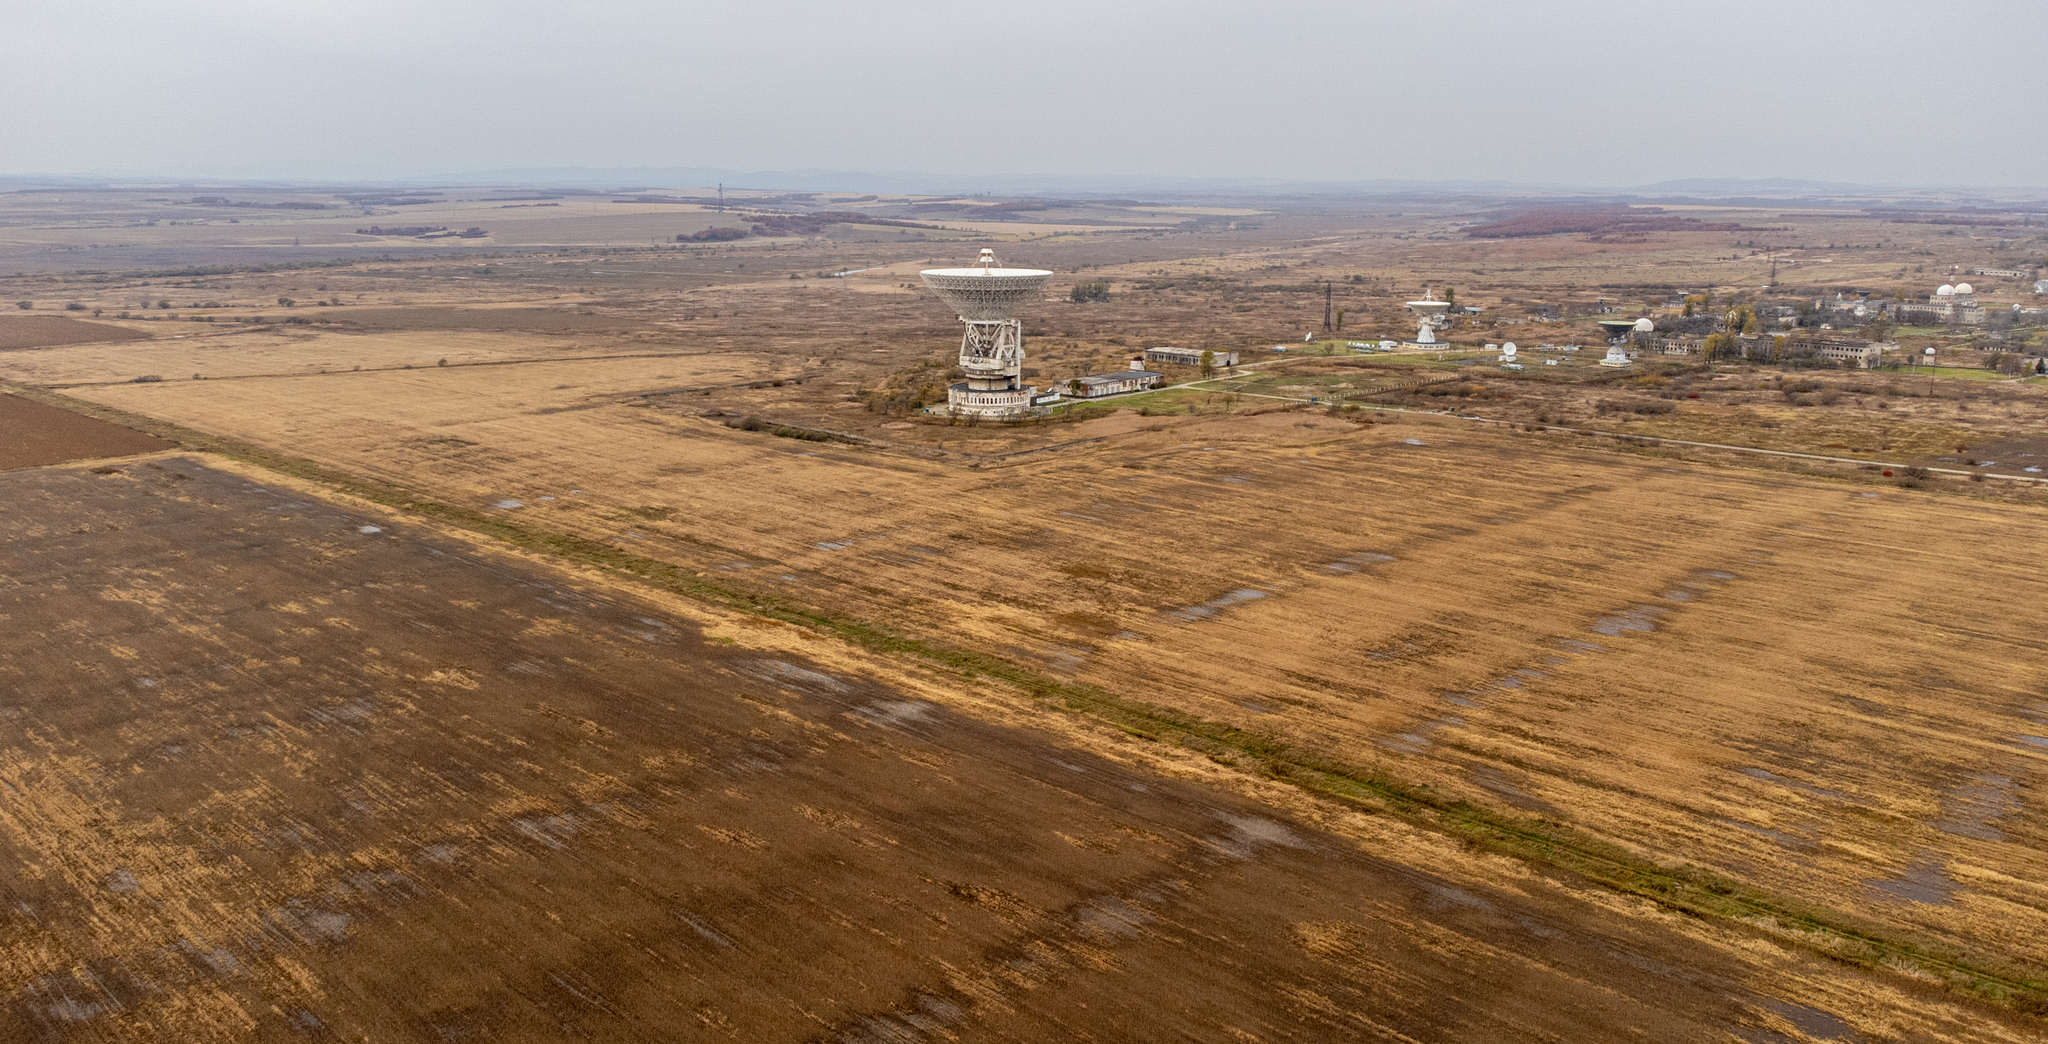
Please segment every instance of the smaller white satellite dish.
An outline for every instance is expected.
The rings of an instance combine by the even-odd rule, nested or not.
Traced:
[[[1933,357],[1936,353],[1936,350],[1932,347],[1924,349],[1924,354],[1929,357]]]
[[[1655,328],[1654,323],[1649,318],[1645,317],[1637,320],[1634,325],[1634,332],[1647,333],[1654,332]]]
[[[1508,342],[1502,345],[1502,354],[1509,359],[1513,359],[1517,352],[1517,346],[1512,342]]]

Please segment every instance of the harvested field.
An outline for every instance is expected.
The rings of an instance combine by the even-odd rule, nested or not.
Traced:
[[[1269,1041],[1396,1035],[1407,1039],[1784,1041],[1852,1032],[1824,1003],[1922,1039],[1947,1023],[1819,965],[1680,935],[1536,879],[1482,883],[1407,867],[1253,802],[968,716],[898,686],[770,644],[754,632],[600,592],[471,550],[419,526],[312,500],[184,457],[112,474],[52,469],[6,476],[0,533],[8,558],[0,615],[20,623],[1,655],[1,857],[18,870],[0,883],[0,1035],[10,1040],[265,1040],[308,1033],[384,1041],[725,1038],[1014,1040],[1250,1036]],[[2005,1038],[1988,1019],[1970,1031]]]
[[[654,328],[638,319],[557,308],[497,307],[334,308],[309,310],[306,314],[369,330],[455,331],[460,330],[505,331],[544,335],[610,334],[625,335]]]
[[[1473,239],[1493,203],[1327,200],[1214,212],[1102,203],[988,223],[1001,258],[1058,272],[1026,317],[1026,380],[1047,388],[1161,344],[1241,350],[1234,376],[1171,366],[1168,389],[1011,426],[921,414],[953,380],[957,324],[916,283],[920,266],[969,258],[978,243],[907,246],[906,228],[829,226],[813,237],[680,245],[662,227],[732,216],[584,197],[542,210],[451,200],[518,250],[114,273],[40,264],[92,246],[52,211],[0,299],[81,300],[153,339],[0,354],[19,395],[163,434],[202,459],[9,473],[2,587],[0,652],[37,686],[0,708],[0,794],[0,861],[30,870],[0,954],[20,1035],[141,1038],[199,1010],[229,1039],[283,1037],[315,1025],[374,1039],[721,1036],[781,1038],[1601,1039],[1621,1033],[1724,1041],[2034,1039],[2048,1004],[2048,676],[2035,631],[2047,589],[2030,556],[2048,535],[2048,389],[2014,377],[2043,343],[2020,282],[1980,288],[1997,324],[1894,331],[1924,373],[1876,373],[1646,355],[1607,369],[1594,316],[1651,314],[1690,337],[1753,305],[1760,325],[1842,328],[1857,298],[2003,258],[1956,230],[1751,207],[1670,206],[1674,230]],[[1441,352],[1354,353],[1343,340],[1413,335],[1401,303],[1427,285],[1474,306]],[[136,230],[134,252],[210,236],[224,258],[272,257],[259,238],[353,219],[293,215],[260,229],[250,223]],[[1513,339],[1527,369],[1501,370],[1481,345]],[[1719,224],[1779,228],[1768,254]],[[915,219],[917,199],[840,201]],[[1099,280],[1108,301],[1070,301],[1070,286]]]
[[[0,316],[0,352],[53,346],[145,339],[150,335],[143,332],[109,324],[84,321],[58,316]]]
[[[10,395],[0,394],[0,470],[47,465],[86,459],[132,455],[170,449],[173,443],[132,429]]]
[[[1046,672],[1363,767],[1379,766],[1489,807],[1521,809],[1676,863],[1699,865],[1841,915],[2048,976],[2048,896],[2021,882],[2048,879],[2048,811],[2024,798],[2048,765],[2037,744],[2048,672],[2032,655],[2032,623],[2008,608],[2048,597],[1979,548],[2048,538],[2048,507],[1726,469],[1580,449],[1569,439],[1450,427],[1441,419],[1369,426],[1316,414],[1141,419],[1127,413],[1071,431],[1110,437],[975,470],[919,457],[750,434],[672,411],[618,405],[548,411],[526,394],[473,397],[460,372],[387,379],[134,385],[91,389],[93,399],[296,452],[454,504],[623,548],[832,615],[999,654]],[[1939,902],[1894,901],[1884,887],[1941,853]],[[1982,814],[1966,811],[1973,785],[1997,792]]]

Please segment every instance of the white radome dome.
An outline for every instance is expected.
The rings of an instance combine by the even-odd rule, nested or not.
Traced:
[[[1515,354],[1518,349],[1515,343],[1510,341],[1502,344],[1502,350],[1504,354],[1511,355]]]
[[[1648,317],[1637,319],[1634,325],[1635,332],[1647,333],[1654,332],[1655,326],[1653,322]]]
[[[1937,296],[1952,296],[1955,292],[1955,288],[1947,284],[1943,284],[1935,292]]]
[[[1965,283],[1959,283],[1954,288],[1954,293],[1958,295],[1966,295],[1974,293],[1974,289],[1971,284]]]

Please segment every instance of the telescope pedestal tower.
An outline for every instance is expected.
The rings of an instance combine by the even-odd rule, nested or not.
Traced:
[[[1039,292],[1051,274],[1048,270],[998,268],[992,249],[983,248],[976,268],[923,270],[920,277],[935,294],[955,309],[964,327],[958,362],[967,379],[948,388],[949,411],[957,415],[999,418],[1029,414],[1037,388],[1022,384],[1024,345],[1021,321],[1013,316],[1025,301]]]
[[[1416,338],[1407,344],[1412,347],[1442,348],[1434,333],[1449,324],[1445,314],[1450,309],[1450,302],[1435,300],[1427,287],[1423,299],[1406,302],[1405,307],[1417,316],[1419,323]]]
[[[1020,412],[1030,407],[1036,387],[1020,384],[1024,353],[1021,321],[1015,318],[996,321],[963,320],[963,336],[958,361],[966,376],[966,383],[949,387],[949,404],[955,412],[973,412],[993,415]]]

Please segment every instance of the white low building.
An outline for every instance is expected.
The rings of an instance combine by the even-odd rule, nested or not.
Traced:
[[[1144,362],[1196,366],[1201,365],[1203,353],[1208,352],[1213,366],[1236,366],[1239,361],[1238,353],[1230,350],[1210,349],[1195,349],[1166,346],[1145,348],[1143,355]]]
[[[1908,305],[1901,309],[1908,312],[1931,312],[1945,322],[1952,322],[1968,325],[1981,325],[1985,320],[1985,310],[1978,301],[1972,285],[1967,282],[1953,285],[1943,284],[1928,299],[1924,305]]]
[[[1128,370],[1073,378],[1058,389],[1073,399],[1096,399],[1148,390],[1164,384],[1165,374],[1145,369],[1142,361],[1134,360]]]

